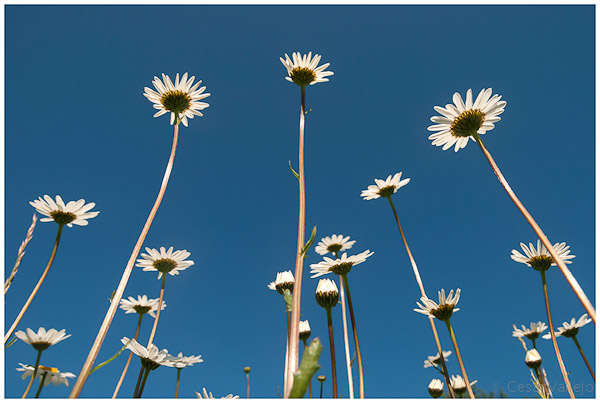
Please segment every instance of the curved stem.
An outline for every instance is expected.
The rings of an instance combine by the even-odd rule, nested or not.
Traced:
[[[300,116],[299,139],[299,209],[298,228],[297,251],[294,276],[295,280],[293,292],[292,313],[290,339],[288,357],[288,368],[286,376],[286,380],[284,397],[288,399],[293,385],[293,375],[298,368],[299,354],[299,328],[301,297],[302,276],[304,255],[301,252],[304,246],[305,234],[305,184],[304,161],[304,137],[305,115],[305,87],[301,85],[301,103]]]
[[[479,146],[489,163],[498,179],[513,202],[528,222],[548,251],[553,259],[560,269],[562,273],[580,301],[595,324],[596,320],[595,310],[580,285],[562,260],[555,251],[550,242],[539,226],[517,197],[502,174],[489,152],[484,145],[479,135],[475,133],[474,137]]]
[[[309,391],[309,398],[312,398],[312,379],[310,379],[308,383]],[[307,344],[306,339],[303,339],[304,350],[306,350],[307,346]]]
[[[456,338],[454,333],[449,319],[447,319],[444,321],[447,327],[451,337],[460,367],[463,378],[465,382],[468,393],[470,398],[474,399],[475,397],[472,390],[464,365],[460,352]],[[443,361],[443,356],[442,359]]]
[[[121,376],[115,389],[112,396],[112,399],[115,399],[117,396],[123,381],[127,372],[133,355],[133,351],[130,351],[129,357],[123,370]],[[144,314],[139,314],[138,313],[139,317],[135,334],[136,335],[132,338],[137,341],[139,334],[140,329],[142,320]]]
[[[583,351],[577,339],[576,340],[576,336],[572,336],[572,338],[576,345],[588,369],[595,383],[595,374]]]
[[[141,398],[146,382],[149,374],[151,370],[149,368],[145,370],[142,382],[137,396],[134,397],[136,398]]]
[[[157,309],[155,318],[147,347],[148,349],[153,342],[155,335],[162,307],[166,278],[166,273],[162,273],[161,290],[160,289],[159,303]]]
[[[422,297],[427,297],[416,262],[409,247],[393,202],[391,196],[387,197],[391,207],[406,250],[420,291]],[[450,398],[455,398],[454,393],[452,389],[449,375],[445,361],[443,358],[443,350],[441,344],[433,318],[429,318],[430,324],[438,352],[439,356],[442,357],[441,362],[443,373]]]
[[[553,325],[550,307],[545,271],[540,271],[541,276],[543,285],[543,289],[548,320],[549,324],[550,332],[554,348],[559,365],[567,390],[569,394],[570,398],[575,398],[568,375],[557,343]]]
[[[96,358],[116,312],[119,302],[122,297],[132,271],[133,266],[148,232],[165,193],[173,165],[177,147],[179,130],[179,125],[175,125],[173,140],[170,157],[165,172],[159,193],[134,248],[124,271],[121,279],[110,306],[91,349],[69,397],[74,398],[78,397],[88,376],[88,373]]]
[[[342,312],[343,335],[344,337],[344,346],[346,362],[346,367],[348,380],[349,394],[349,399],[354,399],[354,390],[352,369],[351,364],[351,360],[349,348],[349,342],[347,321],[346,308],[346,301],[344,288],[343,284],[343,278],[340,274],[339,278],[340,280],[340,297]],[[338,252],[334,252],[334,257],[338,260],[339,256]]]
[[[45,380],[48,374],[48,372],[44,372],[44,373],[41,378],[40,383],[40,385],[38,389],[34,398],[39,398],[39,396],[44,385]]]
[[[5,345],[8,340],[21,320],[37,293],[44,281],[54,260],[59,244],[64,224],[58,224],[58,229],[57,234],[53,248],[49,260],[45,269],[40,278],[20,312],[17,317],[14,321],[9,330],[5,335],[4,340]]]
[[[34,371],[29,382],[27,387],[23,395],[22,394],[22,399],[26,398],[31,388],[35,378],[36,377],[42,352],[43,351],[39,350],[37,355],[36,362],[34,367]]]
[[[332,388],[333,398],[338,398],[337,387],[336,363],[335,356],[334,338],[332,321],[331,308],[326,308],[327,316],[328,329],[330,345],[331,368],[332,372]]]
[[[347,274],[343,274],[343,283],[345,290],[347,298],[353,332],[354,339],[358,366],[359,380],[359,395],[362,400],[365,396],[364,387],[364,378],[362,360],[358,338],[352,301],[348,283]]]
[[[178,398],[179,384],[180,380],[180,376],[181,370],[183,368],[177,368],[177,374],[176,387],[175,396],[176,400]],[[249,392],[249,389],[248,390]]]

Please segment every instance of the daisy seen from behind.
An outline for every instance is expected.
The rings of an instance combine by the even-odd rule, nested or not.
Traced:
[[[539,321],[537,322],[531,322],[529,328],[525,327],[525,325],[521,325],[521,329],[515,328],[512,333],[513,337],[521,338],[525,337],[531,340],[533,345],[534,350],[536,347],[536,343],[535,341],[543,331],[547,329],[546,323]]]
[[[164,364],[166,366],[172,367],[177,369],[177,373],[175,394],[175,398],[179,397],[178,396],[180,378],[181,370],[189,366],[192,366],[197,363],[203,362],[201,355],[195,356],[183,356],[183,353],[180,352],[177,356],[168,355]]]
[[[393,175],[389,175],[385,180],[374,178],[375,185],[369,185],[367,189],[361,192],[361,196],[365,200],[371,200],[381,198],[379,197],[389,198],[399,189],[404,186],[410,182],[410,178],[408,178],[401,180],[402,172],[399,172]]]
[[[126,314],[135,313],[142,315],[148,313],[150,316],[155,317],[159,302],[158,298],[154,299],[150,299],[145,295],[142,296],[138,295],[137,299],[131,296],[126,299],[121,299],[120,304],[120,308],[124,310]],[[164,300],[161,305],[161,310],[164,310],[167,305]]]
[[[315,252],[316,252],[320,255],[325,255],[331,253],[337,255],[340,251],[344,251],[350,249],[354,245],[356,241],[350,240],[350,236],[337,235],[335,234],[330,237],[325,237],[321,239],[321,240],[315,248]]]
[[[54,200],[48,195],[44,195],[43,200],[41,196],[36,200],[28,203],[39,213],[47,217],[40,218],[40,222],[49,222],[54,221],[60,225],[66,225],[71,228],[74,225],[85,226],[89,224],[87,220],[97,216],[100,213],[88,211],[95,207],[95,203],[91,203],[85,204],[85,200],[81,199],[77,201],[70,201],[66,204],[58,194]]]
[[[159,279],[167,273],[173,276],[186,269],[195,263],[191,260],[185,260],[192,254],[186,250],[181,250],[173,251],[174,247],[170,247],[168,250],[164,247],[160,247],[160,252],[159,250],[146,247],[145,249],[147,253],[142,253],[141,258],[137,260],[136,266],[141,268],[145,271],[159,271],[158,278]]]
[[[285,59],[280,56],[280,60],[288,72],[288,76],[285,79],[298,85],[304,87],[307,85],[313,85],[317,83],[330,81],[327,77],[333,75],[334,73],[330,71],[325,71],[326,68],[330,66],[330,63],[326,63],[320,66],[318,66],[321,59],[321,55],[316,54],[312,57],[312,52],[303,55],[299,52],[292,52],[292,59],[285,53]]]

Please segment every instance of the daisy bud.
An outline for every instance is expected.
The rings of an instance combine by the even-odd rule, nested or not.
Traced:
[[[250,367],[246,367],[243,369],[244,373],[249,374],[251,372],[251,368]]]
[[[275,286],[278,293],[283,294],[285,289],[289,290],[291,294],[293,291],[295,281],[294,276],[290,270],[282,272],[278,272],[276,277]]]
[[[321,279],[318,284],[315,296],[317,303],[322,307],[327,309],[334,307],[338,303],[339,293],[335,282],[329,279]]]
[[[535,349],[528,350],[526,354],[525,361],[526,365],[531,368],[535,369],[539,368],[542,362],[542,359],[540,355],[536,349],[534,348]]]
[[[310,337],[311,333],[311,329],[308,320],[304,320],[306,321],[300,321],[299,326],[299,339],[302,340],[306,340]]]
[[[443,392],[443,383],[438,379],[432,379],[432,380],[428,386],[428,390],[431,397],[436,398],[438,398],[442,396]]]
[[[322,383],[326,381],[326,376],[324,375],[319,375],[317,378],[318,381]]]

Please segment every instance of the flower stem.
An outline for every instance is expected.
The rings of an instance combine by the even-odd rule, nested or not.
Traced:
[[[327,316],[328,329],[330,345],[331,366],[332,374],[332,388],[333,398],[338,398],[337,387],[337,381],[336,366],[335,353],[334,340],[332,318],[331,311],[331,307],[326,308]]]
[[[59,244],[64,224],[58,224],[58,228],[57,235],[55,241],[49,260],[45,269],[40,278],[20,312],[17,317],[14,321],[9,330],[5,335],[4,343],[6,344],[8,340],[21,320],[37,293],[44,281],[54,260]]]
[[[39,398],[40,393],[44,385],[45,380],[48,374],[48,372],[44,372],[44,373],[41,378],[40,382],[40,386],[39,387],[34,398]]]
[[[284,395],[285,399],[289,397],[293,383],[293,374],[298,369],[299,353],[299,324],[300,316],[302,276],[304,255],[301,253],[304,246],[305,234],[305,184],[304,161],[304,137],[305,115],[305,87],[301,85],[301,103],[299,133],[299,206],[297,251],[294,275],[295,279],[293,293],[292,314],[290,338],[288,357],[288,363]]]
[[[409,247],[393,202],[390,195],[387,198],[391,207],[400,233],[408,255],[422,297],[427,297],[416,262]],[[455,398],[451,385],[449,374],[446,366],[445,359],[443,359],[443,351],[433,318],[429,318],[430,324],[438,352],[440,357],[442,357],[441,362],[443,373],[450,398]]]
[[[289,353],[290,341],[291,311],[289,311],[287,307],[287,302],[286,305],[286,314],[287,324],[286,345],[286,351],[284,367],[284,394],[285,392],[285,385],[287,385],[287,381],[288,381],[287,377],[288,371],[288,365]]]
[[[160,315],[162,307],[166,278],[166,273],[163,273],[162,277],[160,294],[159,299],[159,301],[153,326],[148,343],[147,348],[149,348],[153,341],[155,336]]]
[[[562,273],[580,301],[595,324],[596,320],[595,310],[580,285],[562,260],[555,251],[548,239],[536,222],[517,197],[502,174],[489,152],[484,145],[479,135],[476,132],[473,137],[480,147],[498,179],[513,202],[528,222],[548,251],[553,259],[560,269]]]
[[[38,350],[38,352],[34,369],[34,371],[29,382],[27,387],[23,395],[22,394],[22,399],[26,398],[31,388],[38,371],[39,363],[41,358],[42,350]]]
[[[37,217],[35,213],[34,213],[32,218],[32,222],[27,232],[25,240],[21,244],[18,250],[17,257],[11,273],[6,281],[4,285],[4,294],[6,295],[11,285],[18,270],[18,268],[25,253],[25,250],[28,244],[31,240],[33,236],[33,232],[37,221]]]
[[[532,343],[534,349],[536,349],[536,343],[535,339],[531,339]]]
[[[312,379],[308,381],[309,394],[309,398],[312,398]],[[306,339],[303,340],[304,350],[302,351],[306,351],[307,345]]]
[[[318,398],[322,399],[323,389],[323,382],[320,382],[320,397]]]
[[[572,338],[576,345],[588,369],[595,383],[595,374],[584,353],[576,337],[577,336],[572,336]]]
[[[180,380],[180,376],[181,370],[183,368],[177,368],[177,374],[176,387],[175,396],[176,400],[178,398],[179,384]],[[248,390],[249,392],[249,389]]]
[[[246,373],[247,381],[247,399],[251,398],[250,397],[250,388],[249,373]]]
[[[459,364],[460,366],[462,375],[465,382],[468,393],[470,398],[474,399],[475,397],[472,390],[464,365],[460,352],[457,341],[450,322],[450,319],[447,319],[444,321],[447,327],[451,337]],[[442,360],[443,362],[443,355]]]
[[[343,277],[340,274],[340,297],[342,312],[343,335],[344,337],[344,346],[346,362],[346,367],[348,380],[349,394],[349,399],[354,399],[354,394],[353,377],[351,364],[351,360],[349,348],[349,342],[347,321],[346,308],[346,302]],[[338,252],[334,252],[335,258],[339,259]]]
[[[137,396],[134,397],[136,398],[141,398],[148,376],[151,370],[148,368],[146,368],[144,373],[142,382]]]
[[[133,351],[130,351],[129,357],[123,370],[121,376],[115,389],[112,396],[112,399],[115,399],[117,396],[123,381],[127,372],[133,355]],[[140,329],[142,320],[144,314],[139,314],[138,313],[139,317],[135,334],[136,335],[132,338],[137,341],[139,334]]]
[[[556,355],[563,378],[565,382],[565,385],[569,394],[570,398],[575,398],[567,372],[563,361],[561,355],[556,339],[551,313],[548,292],[545,271],[540,271],[543,287],[544,296],[551,337]]]
[[[359,380],[359,395],[361,399],[364,399],[364,378],[362,360],[358,338],[352,301],[348,283],[347,274],[343,274],[343,286],[344,286],[347,298],[353,332],[354,339],[358,366]]]
[[[157,197],[139,237],[130,257],[109,308],[91,349],[69,397],[74,398],[78,397],[88,376],[88,373],[96,358],[113,319],[132,271],[133,266],[148,232],[165,193],[173,165],[177,147],[179,130],[179,125],[175,125],[171,152],[160,189]]]

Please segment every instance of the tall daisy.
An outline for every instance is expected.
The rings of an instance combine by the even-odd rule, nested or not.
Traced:
[[[173,167],[178,142],[180,121],[187,127],[188,120],[196,116],[203,116],[199,111],[205,108],[209,105],[199,101],[210,94],[203,94],[205,87],[198,88],[199,82],[193,85],[194,77],[188,79],[186,72],[179,81],[177,75],[174,85],[168,75],[163,75],[163,81],[155,77],[153,83],[157,91],[147,88],[144,95],[154,104],[154,108],[159,110],[154,117],[170,112],[172,121],[174,126],[172,147],[159,192],[152,208],[130,256],[110,306],[78,378],[69,397],[74,399],[79,396],[112,322],[119,302],[122,297],[132,271],[135,260],[139,254],[148,232],[164,196]]]
[[[20,322],[44,281],[56,256],[64,224],[71,228],[74,224],[85,227],[88,223],[87,219],[93,218],[97,216],[100,212],[89,212],[96,204],[92,203],[85,204],[85,200],[71,201],[66,204],[58,194],[55,200],[45,194],[43,200],[40,196],[38,200],[30,201],[30,205],[35,208],[37,212],[45,216],[39,221],[44,222],[48,222],[55,221],[58,225],[58,230],[52,251],[46,267],[36,285],[11,326],[5,336],[5,345]]]
[[[328,81],[327,77],[334,74],[330,71],[325,71],[329,67],[329,63],[319,66],[321,56],[316,54],[313,58],[311,51],[306,55],[302,55],[298,52],[294,52],[291,59],[287,54],[280,59],[288,74],[286,80],[298,85],[301,91],[299,135],[299,168],[297,176],[299,183],[299,206],[298,229],[296,262],[294,271],[295,283],[293,294],[292,313],[287,364],[287,371],[285,371],[284,397],[289,398],[293,383],[293,375],[298,368],[299,360],[299,338],[298,334],[300,318],[302,276],[304,256],[305,238],[305,207],[306,203],[305,188],[304,153],[305,99],[306,86]]]
[[[492,130],[500,119],[499,115],[503,112],[507,102],[501,100],[501,96],[496,94],[492,96],[492,88],[482,89],[473,103],[472,90],[468,89],[464,103],[460,93],[453,93],[453,104],[447,104],[445,108],[437,106],[433,108],[442,116],[434,116],[430,119],[436,124],[428,127],[428,130],[436,132],[429,137],[433,141],[433,145],[442,146],[444,150],[454,146],[456,151],[466,146],[469,138],[476,141],[498,179],[513,202],[531,226],[560,269],[566,279],[591,318],[595,323],[595,310],[579,284],[557,252],[552,247],[550,242],[539,226],[517,197],[502,174],[483,142],[480,135]]]
[[[318,284],[315,294],[315,298],[319,306],[320,306],[326,309],[329,336],[330,346],[331,368],[332,372],[333,398],[338,398],[337,385],[336,365],[334,341],[331,309],[337,305],[339,297],[339,292],[335,283],[335,282],[329,279],[321,279]]]
[[[138,379],[133,398],[140,398],[143,392],[149,373],[162,365],[166,365],[170,363],[168,350],[164,349],[160,350],[154,344],[150,344],[148,348],[145,348],[134,339],[129,339],[128,337],[124,337],[120,340],[126,347],[128,349],[140,358],[143,372],[143,378],[140,384],[140,379]]]
[[[542,332],[548,328],[544,322],[531,322],[529,328],[525,327],[525,325],[521,325],[521,329],[517,329],[513,330],[512,336],[515,337],[521,338],[525,337],[531,340],[534,348],[536,348],[536,340]]]
[[[364,200],[372,200],[382,198],[386,198],[389,203],[406,250],[413,270],[414,275],[422,297],[426,297],[425,289],[415,260],[410,249],[393,202],[392,197],[399,189],[405,186],[410,182],[410,178],[402,179],[402,172],[397,172],[396,174],[387,176],[386,180],[374,178],[375,184],[371,185],[360,193]],[[430,317],[429,321],[439,355],[441,355],[443,350],[439,339],[434,321]],[[451,384],[445,361],[441,361],[442,371],[445,378],[449,396],[454,399],[454,394],[450,386]]]
[[[523,243],[520,244],[525,255],[514,249],[511,252],[511,259],[534,269],[540,273],[542,284],[548,322],[550,329],[553,329],[553,323],[550,306],[546,276],[546,271],[551,267],[557,263],[552,256],[555,255],[565,263],[571,263],[571,259],[576,256],[570,254],[570,247],[564,243],[557,243],[548,250],[538,239],[536,248],[531,242],[528,246]],[[562,358],[555,335],[551,331],[551,336],[555,352],[567,390],[571,398],[575,398],[567,371]]]

